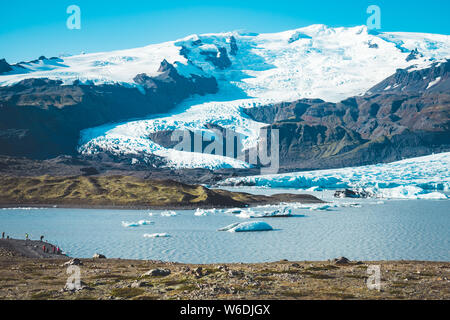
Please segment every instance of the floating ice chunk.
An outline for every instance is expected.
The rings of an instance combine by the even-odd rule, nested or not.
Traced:
[[[230,225],[222,228],[218,229],[218,231],[229,231],[234,228],[240,225],[240,223],[234,223]]]
[[[166,233],[157,233],[153,234],[144,234],[143,237],[148,238],[165,238],[170,237],[170,235]]]
[[[432,200],[443,200],[448,199],[448,195],[447,197],[445,194],[438,192],[430,192],[432,193],[427,193],[419,195],[418,196],[419,199],[422,199],[427,200],[425,199]]]
[[[209,216],[216,213],[218,211],[215,209],[208,209],[210,210],[200,209],[198,208],[194,214],[196,216]]]
[[[242,219],[255,218],[253,217],[258,217],[261,215],[257,213],[256,213],[250,209],[245,209],[247,210],[243,210],[238,214],[235,216]]]
[[[310,211],[327,211],[333,206],[329,204],[320,204],[318,205],[311,205],[310,207]]]
[[[400,187],[385,189],[377,189],[377,196],[381,198],[392,199],[445,199],[449,198],[444,194],[439,192],[428,192],[420,187],[414,186],[398,186]]]
[[[141,220],[137,223],[142,226],[149,225],[153,224],[153,222],[145,220]]]
[[[164,217],[173,217],[179,215],[174,211],[162,211],[160,215]]]
[[[242,213],[243,210],[238,208],[233,208],[235,209],[229,209],[224,211],[225,214],[232,214],[236,215]]]
[[[275,211],[273,211],[264,213],[263,217],[287,217],[292,216],[292,211],[290,208],[286,207],[283,208]]]
[[[292,211],[289,207],[285,207],[280,209],[273,211],[255,212],[249,209],[246,210],[237,215],[236,216],[243,219],[254,218],[268,218],[283,217],[287,217],[292,216]]]
[[[251,232],[266,231],[270,231],[274,229],[271,226],[265,222],[259,221],[255,222],[253,222],[235,223],[223,228],[222,228],[217,231],[238,232]]]
[[[122,221],[122,226],[125,227],[129,228],[130,227],[136,227],[149,225],[153,224],[153,222],[145,220],[141,220],[137,222],[132,222]]]
[[[138,223],[134,222],[130,222],[122,221],[122,226],[125,227],[138,227],[141,225]]]

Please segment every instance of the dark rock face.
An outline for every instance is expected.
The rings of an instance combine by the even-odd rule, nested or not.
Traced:
[[[218,47],[218,53],[210,51],[204,51],[200,53],[205,56],[205,60],[206,60],[210,62],[217,68],[223,70],[230,67],[232,63],[231,62],[228,55],[226,48],[220,47]]]
[[[175,68],[164,60],[159,70],[161,74],[153,78],[143,74],[136,76],[135,81],[144,87],[145,93],[136,88],[129,88],[118,85],[104,85],[98,86],[75,83],[71,85],[64,85],[59,81],[44,79],[28,79],[9,87],[0,87],[0,154],[4,155],[21,156],[38,159],[52,158],[62,154],[75,155],[79,136],[81,130],[111,122],[115,122],[137,117],[143,117],[151,114],[167,112],[184,99],[194,94],[204,94],[218,92],[217,82],[215,78],[204,78],[194,75],[190,78],[186,78],[178,74]]]
[[[409,61],[418,59],[419,57],[423,57],[423,55],[419,52],[417,48],[411,51],[411,52],[406,59],[407,62],[409,62]]]
[[[13,70],[10,65],[9,65],[5,59],[0,59],[0,74],[3,74],[9,72]]]
[[[395,161],[403,158],[420,156],[450,150],[450,95],[447,87],[449,62],[435,65],[428,69],[409,72],[405,70],[401,70],[372,89],[373,93],[362,97],[353,97],[338,103],[330,103],[317,99],[304,99],[289,103],[284,103],[258,108],[247,109],[246,113],[257,121],[268,123],[267,130],[278,129],[280,134],[280,163],[284,170],[333,168]],[[406,90],[396,91],[387,91],[383,89],[397,80]],[[442,77],[440,81],[430,88],[426,78]]]
[[[230,55],[235,56],[237,55],[239,48],[238,49],[236,38],[233,36],[231,36],[229,41],[230,43]]]
[[[393,75],[384,80],[372,88],[368,92],[369,94],[382,93],[395,93],[408,94],[406,93],[414,94],[426,92],[450,93],[450,82],[449,78],[450,70],[450,60],[446,60],[446,62],[433,63],[431,67],[424,69],[412,71],[409,69],[400,69]]]
[[[371,193],[364,190],[352,190],[346,189],[342,191],[336,191],[334,195],[334,197],[339,198],[368,198],[373,196]]]

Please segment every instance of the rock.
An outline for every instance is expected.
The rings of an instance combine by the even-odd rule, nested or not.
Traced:
[[[163,277],[167,276],[171,274],[171,271],[167,269],[153,269],[143,274],[141,277]]]
[[[10,65],[9,65],[5,59],[0,59],[0,74],[6,73],[11,71],[13,70]]]
[[[136,281],[132,283],[130,287],[133,288],[137,288],[146,287],[150,286],[148,282],[141,281],[137,281],[136,279]]]
[[[229,39],[230,47],[230,55],[235,56],[237,55],[239,48],[238,49],[236,38],[233,36],[232,35]]]
[[[83,265],[83,263],[80,259],[76,258],[73,259],[63,264],[63,266],[69,266],[74,265],[78,266],[79,265]]]
[[[221,266],[217,266],[217,269],[221,271],[229,271],[229,268],[225,265],[219,265]]]
[[[411,52],[406,59],[407,63],[408,62],[412,60],[415,60],[421,57],[423,57],[423,55],[419,52],[417,48],[411,51]]]
[[[182,268],[182,272],[187,273],[188,273],[192,270],[187,266],[186,266]]]
[[[358,190],[356,191],[348,189],[343,190],[345,191],[336,191],[334,195],[335,198],[367,198],[372,196],[372,194],[371,193],[364,190]]]
[[[194,275],[198,278],[203,277],[203,271],[202,267],[199,267],[193,270]]]
[[[350,260],[345,257],[341,257],[336,259],[335,259],[332,261],[336,264],[340,265],[349,264],[350,262]]]
[[[244,276],[244,272],[235,270],[230,270],[228,273],[229,276],[232,277],[242,277]]]
[[[106,259],[106,256],[102,254],[97,253],[93,255],[93,259]]]

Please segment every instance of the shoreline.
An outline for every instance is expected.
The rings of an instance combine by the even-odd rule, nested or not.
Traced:
[[[50,257],[25,256],[18,254],[9,254],[2,249],[9,240],[0,240],[0,300],[192,300],[197,301],[216,300],[418,300],[450,299],[450,262],[428,261],[349,261],[344,258],[325,261],[283,261],[258,263],[234,263],[190,264],[149,260],[111,259],[103,258],[77,259],[66,256]],[[80,286],[77,290],[66,287],[70,276],[67,272],[70,265],[78,266],[80,273]],[[380,270],[380,290],[370,289],[367,284],[373,268]],[[25,241],[12,239],[17,246],[22,246]]]

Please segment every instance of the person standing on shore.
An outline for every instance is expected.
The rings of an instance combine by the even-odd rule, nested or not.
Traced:
[[[44,236],[42,234],[40,237],[40,241],[43,242]]]
[[[29,239],[29,235],[27,232],[25,235],[26,239],[25,240],[25,245],[28,245]]]
[[[5,232],[2,232],[2,239],[6,238],[5,237]]]

